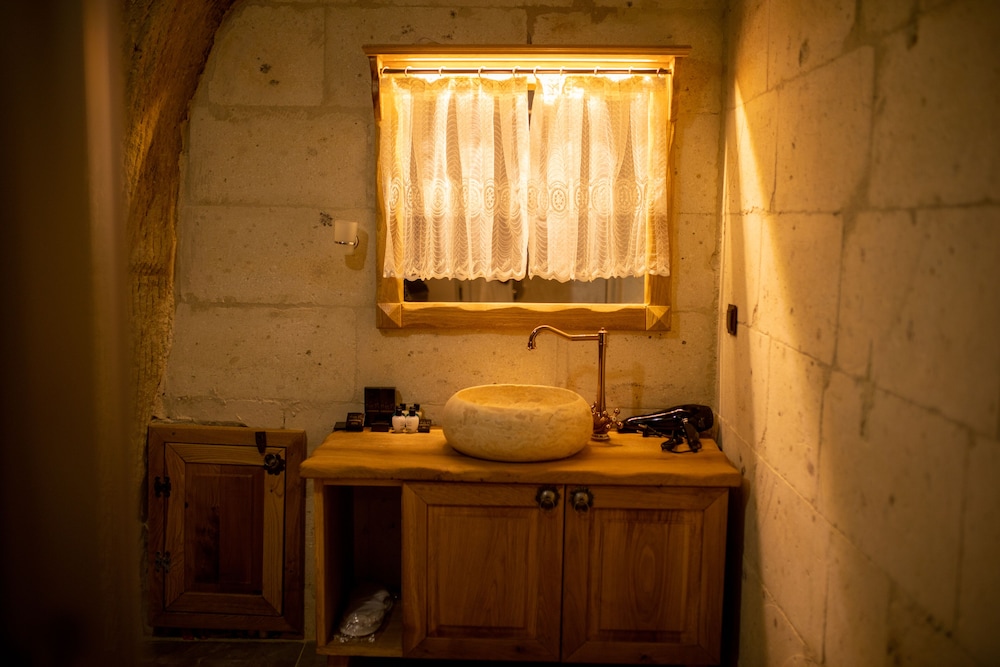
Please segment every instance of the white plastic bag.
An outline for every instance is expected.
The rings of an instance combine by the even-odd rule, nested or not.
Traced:
[[[356,638],[365,637],[372,634],[379,629],[386,615],[392,607],[393,601],[389,592],[382,587],[373,592],[355,596],[351,601],[341,620],[339,631],[346,638]]]

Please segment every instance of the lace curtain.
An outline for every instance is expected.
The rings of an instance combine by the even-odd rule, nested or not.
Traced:
[[[450,76],[429,80],[417,77],[394,77],[383,80],[379,167],[387,230],[383,275],[411,280],[437,278],[507,280],[525,277],[528,234],[526,193],[528,153],[527,78],[514,76],[499,80],[487,77]]]
[[[666,77],[638,75],[628,77],[539,75],[532,109],[529,196],[528,210],[531,223],[529,250],[529,274],[549,279],[589,281],[598,278],[670,274],[666,216],[668,93]]]
[[[669,78],[656,76],[570,76],[538,74],[529,132],[527,77],[446,76],[430,79],[403,76],[383,78],[379,165],[387,231],[383,275],[411,280],[437,278],[507,280],[535,276],[563,281],[669,273],[666,210]]]

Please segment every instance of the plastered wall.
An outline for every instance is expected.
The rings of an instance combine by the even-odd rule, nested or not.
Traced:
[[[1000,492],[996,481],[1000,468],[1000,350],[995,333],[1000,322],[1000,206],[1000,135],[994,122],[1000,103],[1000,5],[992,1],[856,0],[806,3],[789,0],[733,1],[727,24],[729,64],[726,85],[721,304],[739,306],[739,328],[735,337],[720,331],[719,366],[721,441],[744,475],[746,499],[740,643],[740,665],[991,665],[1000,663],[1000,569]]]
[[[218,32],[191,106],[182,156],[178,209],[174,333],[161,394],[160,417],[209,421],[236,421],[256,426],[306,429],[311,450],[348,411],[362,410],[364,386],[396,386],[402,402],[419,402],[432,419],[453,391],[469,385],[500,382],[553,384],[573,388],[589,400],[596,395],[596,345],[543,337],[536,352],[527,351],[527,332],[390,333],[375,329],[375,250],[374,129],[368,63],[361,46],[374,43],[690,45],[693,52],[676,67],[678,102],[675,151],[672,329],[666,333],[611,333],[608,350],[607,403],[628,415],[683,402],[716,402],[719,174],[722,115],[723,7],[721,0],[678,0],[674,2],[470,1],[416,0],[353,2],[335,1],[235,2]],[[333,244],[332,220],[357,220],[361,242],[356,251]],[[307,557],[307,620],[312,624],[312,561]]]

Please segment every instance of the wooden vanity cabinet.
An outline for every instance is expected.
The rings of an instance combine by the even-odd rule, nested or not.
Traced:
[[[585,487],[440,483],[413,483],[403,485],[404,558],[403,563],[403,655],[414,657],[454,655],[469,659],[542,660],[601,663],[613,662],[706,663],[718,662],[727,493],[725,489],[606,486]],[[548,489],[560,498],[552,509],[539,508],[538,494]],[[588,499],[578,509],[572,502],[579,493]]]
[[[569,460],[513,464],[482,461],[459,454],[446,445],[440,431],[412,436],[369,434],[333,434],[303,466],[302,475],[314,479],[317,504],[317,649],[331,665],[346,664],[351,654],[450,659],[604,663],[713,664],[719,662],[728,490],[739,484],[739,474],[710,440],[699,454],[663,454],[657,440],[613,433],[610,443],[593,444]],[[398,539],[389,549],[399,549],[399,599],[387,627],[370,642],[341,642],[334,636],[351,583],[358,579],[351,565],[372,560],[355,544],[359,539],[368,545]],[[359,530],[357,492],[370,484],[392,494],[381,506],[383,538],[372,538],[371,521]],[[389,505],[398,497],[399,513],[394,517]],[[396,578],[391,565],[384,578]]]

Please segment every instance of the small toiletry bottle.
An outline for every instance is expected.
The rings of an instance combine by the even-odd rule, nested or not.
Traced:
[[[396,407],[395,413],[392,418],[392,428],[394,433],[402,433],[406,431],[406,418],[403,413],[406,404],[401,404]]]
[[[415,406],[410,407],[409,411],[405,418],[405,428],[407,433],[416,433],[419,425],[419,418],[416,413]]]
[[[421,409],[420,404],[414,404],[413,408],[418,418],[423,418],[423,413]]]

